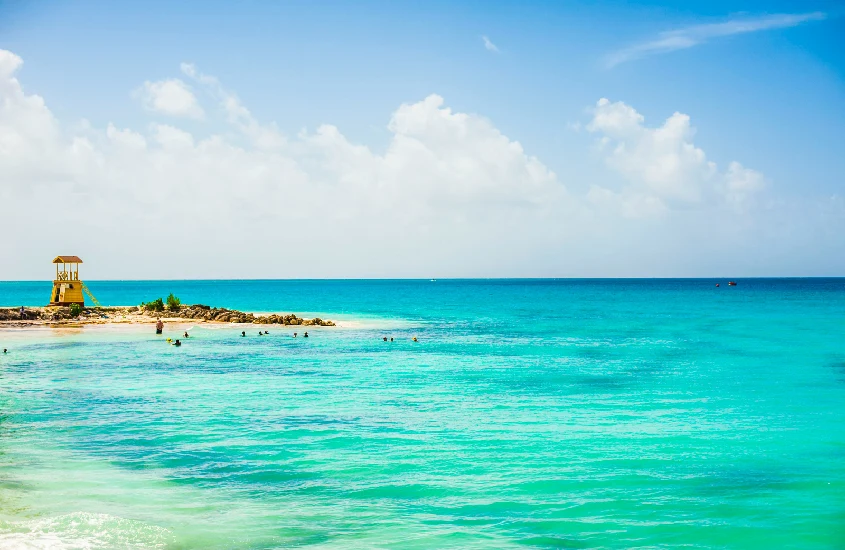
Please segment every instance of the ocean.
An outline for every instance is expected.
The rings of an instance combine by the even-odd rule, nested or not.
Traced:
[[[104,305],[130,305],[175,293],[182,301],[259,312],[291,312],[339,320],[344,327],[308,330],[272,326],[264,337],[246,326],[189,324],[191,337],[178,349],[162,339],[181,335],[172,325],[158,338],[149,326],[0,330],[0,410],[0,547],[5,548],[612,548],[845,548],[845,279],[743,279],[730,288],[725,280],[560,280],[242,281],[89,281],[88,286]],[[0,306],[45,305],[50,293],[50,282],[0,282]]]

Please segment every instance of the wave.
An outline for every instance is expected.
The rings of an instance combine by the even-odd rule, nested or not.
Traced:
[[[76,512],[73,513],[15,523],[0,523],[0,548],[16,550],[91,550],[103,548],[148,549],[165,548],[172,546],[174,539],[173,535],[168,529],[138,521],[100,513]]]

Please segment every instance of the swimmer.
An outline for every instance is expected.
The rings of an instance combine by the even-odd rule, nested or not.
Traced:
[[[245,337],[245,331],[242,331],[241,336],[241,337]]]
[[[179,339],[176,339],[173,345],[179,347],[177,346],[181,346],[181,343]]]
[[[387,337],[383,337],[383,341],[386,342],[387,342]]]
[[[265,330],[264,333],[265,335],[269,335],[269,331]]]
[[[394,339],[392,336],[390,339],[390,342],[393,342],[394,340]]]
[[[413,337],[413,342],[417,342],[418,341],[416,337]]]
[[[5,347],[3,350],[4,355],[5,354],[7,353],[7,349]]]
[[[308,332],[306,331],[303,336],[303,337],[307,338],[308,336]]]
[[[187,331],[185,331],[184,334],[184,338],[189,338],[189,335]]]
[[[258,335],[263,335],[263,333],[264,332],[260,331],[259,330]]]
[[[295,338],[297,337],[297,333],[295,331],[293,334],[294,339]]]

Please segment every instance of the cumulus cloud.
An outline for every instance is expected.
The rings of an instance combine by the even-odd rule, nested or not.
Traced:
[[[632,107],[622,102],[612,102],[604,98],[597,103],[587,130],[599,135],[599,152],[607,165],[622,175],[631,184],[626,193],[635,197],[637,202],[648,205],[651,212],[653,204],[689,205],[715,199],[729,203],[732,207],[740,208],[748,204],[765,185],[763,175],[736,162],[731,162],[726,172],[720,172],[716,164],[708,159],[704,151],[693,143],[694,131],[688,115],[676,112],[666,120],[662,126],[652,128],[646,127],[644,117]]]
[[[204,118],[204,112],[190,88],[186,83],[178,79],[168,79],[154,82],[146,81],[136,94],[148,110],[172,116],[199,119]]]
[[[499,50],[497,46],[486,36],[482,36],[482,40],[485,48],[486,49],[491,52],[495,53],[499,53]]]
[[[140,128],[59,123],[41,97],[26,91],[15,76],[23,61],[12,53],[0,50],[0,203],[6,207],[0,221],[0,249],[17,261],[0,263],[0,278],[23,279],[40,278],[44,261],[61,252],[84,256],[89,278],[121,278],[497,276],[576,276],[701,275],[703,269],[744,274],[771,274],[758,259],[760,251],[788,246],[798,250],[814,235],[829,235],[823,259],[842,258],[843,208],[840,197],[805,207],[817,225],[809,226],[786,206],[766,219],[749,215],[766,178],[736,162],[721,171],[694,143],[688,116],[674,115],[661,127],[649,128],[638,111],[623,103],[599,102],[587,127],[603,143],[599,155],[607,165],[586,182],[562,181],[547,165],[481,115],[453,110],[439,94],[402,104],[385,117],[388,142],[378,149],[351,140],[334,124],[288,136],[271,122],[259,121],[231,89],[192,65],[182,65],[182,75],[198,93],[217,101],[224,130],[209,135],[192,133],[175,121],[153,123]],[[703,256],[692,244],[712,241],[714,219],[727,244]],[[765,247],[768,225],[781,229],[774,247]],[[608,180],[615,172],[627,183],[619,187]],[[748,239],[735,239],[739,227]]]
[[[697,45],[705,43],[715,38],[782,28],[794,27],[807,22],[823,20],[827,16],[822,11],[796,14],[776,14],[757,17],[744,17],[731,19],[720,23],[697,25],[661,33],[655,38],[621,49],[606,56],[605,65],[610,68],[623,63],[652,55],[666,53],[678,50],[691,48]]]
[[[274,124],[260,123],[232,92],[191,65],[183,65],[183,74],[218,101],[233,132],[198,137],[177,125],[157,123],[140,130],[109,125],[101,130],[87,127],[78,132],[62,129],[40,97],[26,94],[13,75],[21,61],[7,53],[0,58],[4,71],[0,117],[0,163],[4,176],[0,192],[6,200],[35,212],[38,205],[34,194],[28,195],[33,186],[61,207],[50,215],[44,228],[35,227],[32,241],[40,241],[41,253],[55,254],[51,230],[73,222],[81,238],[87,224],[92,224],[87,239],[91,246],[112,247],[111,254],[130,262],[130,250],[163,258],[178,257],[182,269],[194,269],[188,257],[210,255],[221,246],[269,276],[317,276],[328,273],[364,275],[425,273],[427,261],[444,265],[473,253],[484,254],[501,247],[499,258],[526,253],[514,245],[534,231],[530,222],[549,218],[551,226],[567,211],[569,199],[563,184],[547,166],[481,116],[452,111],[438,95],[399,106],[388,120],[389,142],[382,152],[351,141],[337,127],[327,124],[292,137],[283,135]],[[170,253],[168,241],[192,244],[191,249]],[[359,256],[344,265],[334,265],[350,254]],[[113,247],[119,233],[123,247]]]

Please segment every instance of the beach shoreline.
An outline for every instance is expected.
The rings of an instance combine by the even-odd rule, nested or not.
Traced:
[[[308,320],[289,313],[267,313],[245,312],[223,308],[213,308],[198,304],[179,307],[175,310],[155,311],[135,306],[118,306],[82,308],[75,316],[68,307],[24,307],[22,313],[20,308],[0,308],[0,329],[23,329],[36,327],[53,328],[76,328],[88,326],[111,325],[154,325],[159,318],[163,323],[174,324],[202,324],[222,326],[240,326],[247,325],[321,328],[338,326],[335,322],[317,317]],[[344,320],[344,325],[347,329],[353,322]]]

